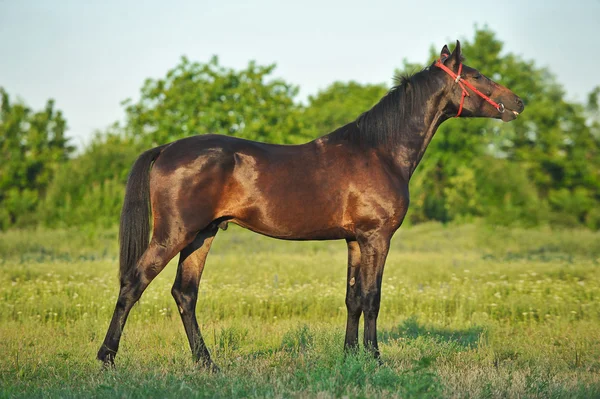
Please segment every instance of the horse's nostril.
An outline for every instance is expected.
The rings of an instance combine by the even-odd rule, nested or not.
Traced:
[[[519,98],[517,96],[516,101],[517,105],[522,106],[523,106],[523,101]]]

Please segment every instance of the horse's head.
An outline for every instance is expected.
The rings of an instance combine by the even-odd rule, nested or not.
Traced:
[[[444,77],[447,81],[446,92],[449,97],[449,101],[457,116],[470,117],[484,117],[500,119],[504,121],[510,121],[516,118],[524,109],[524,104],[521,99],[507,88],[496,83],[475,69],[463,64],[460,43],[458,40],[454,50],[451,54],[448,47],[444,45],[439,58],[430,68],[438,68],[444,72]]]

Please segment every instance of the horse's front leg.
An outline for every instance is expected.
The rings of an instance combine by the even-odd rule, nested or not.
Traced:
[[[358,238],[361,256],[361,264],[359,269],[360,283],[361,305],[364,316],[364,347],[371,352],[376,359],[380,357],[377,340],[377,319],[380,307],[382,278],[386,258],[388,253],[391,235],[375,233]]]
[[[348,263],[347,280],[346,305],[348,314],[345,341],[344,346],[346,350],[353,350],[357,348],[358,344],[358,330],[359,322],[362,312],[362,308],[360,290],[360,279],[359,270],[361,258],[359,245],[357,241],[347,241],[348,251]]]

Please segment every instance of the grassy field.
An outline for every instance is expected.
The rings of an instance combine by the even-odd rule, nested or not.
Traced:
[[[222,372],[213,375],[194,366],[170,289],[175,273],[175,261],[154,281],[132,312],[124,334],[115,370],[103,371],[94,358],[108,325],[118,291],[116,230],[14,231],[0,234],[0,397],[194,397],[543,397],[600,397],[600,234],[582,230],[512,229],[470,225],[446,227],[431,224],[401,229],[394,239],[384,274],[382,305],[379,320],[379,338],[384,364],[380,366],[361,353],[345,356],[342,349],[345,320],[345,293],[346,255],[344,242],[283,242],[262,237],[234,227],[217,235],[200,288],[198,317],[207,344]]]

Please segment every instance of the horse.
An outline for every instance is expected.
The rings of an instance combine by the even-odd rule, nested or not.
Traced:
[[[120,222],[120,289],[113,316],[96,358],[105,365],[112,368],[129,312],[150,283],[176,254],[180,254],[176,278],[172,290],[195,362],[217,371],[203,339],[195,316],[199,285],[209,250],[218,230],[234,223],[257,233],[284,240],[346,240],[348,253],[346,291],[347,322],[344,346],[346,350],[358,349],[358,328],[360,316],[364,315],[364,349],[380,360],[377,338],[377,319],[379,314],[383,271],[392,236],[401,225],[409,206],[409,181],[440,124],[452,117],[483,117],[512,121],[524,110],[524,103],[517,95],[464,64],[459,40],[453,52],[445,44],[438,59],[421,71],[401,79],[377,104],[353,121],[328,134],[302,145],[280,145],[257,142],[229,136],[208,134],[188,137],[147,150],[135,161],[128,178]],[[153,222],[150,239],[150,214]]]

